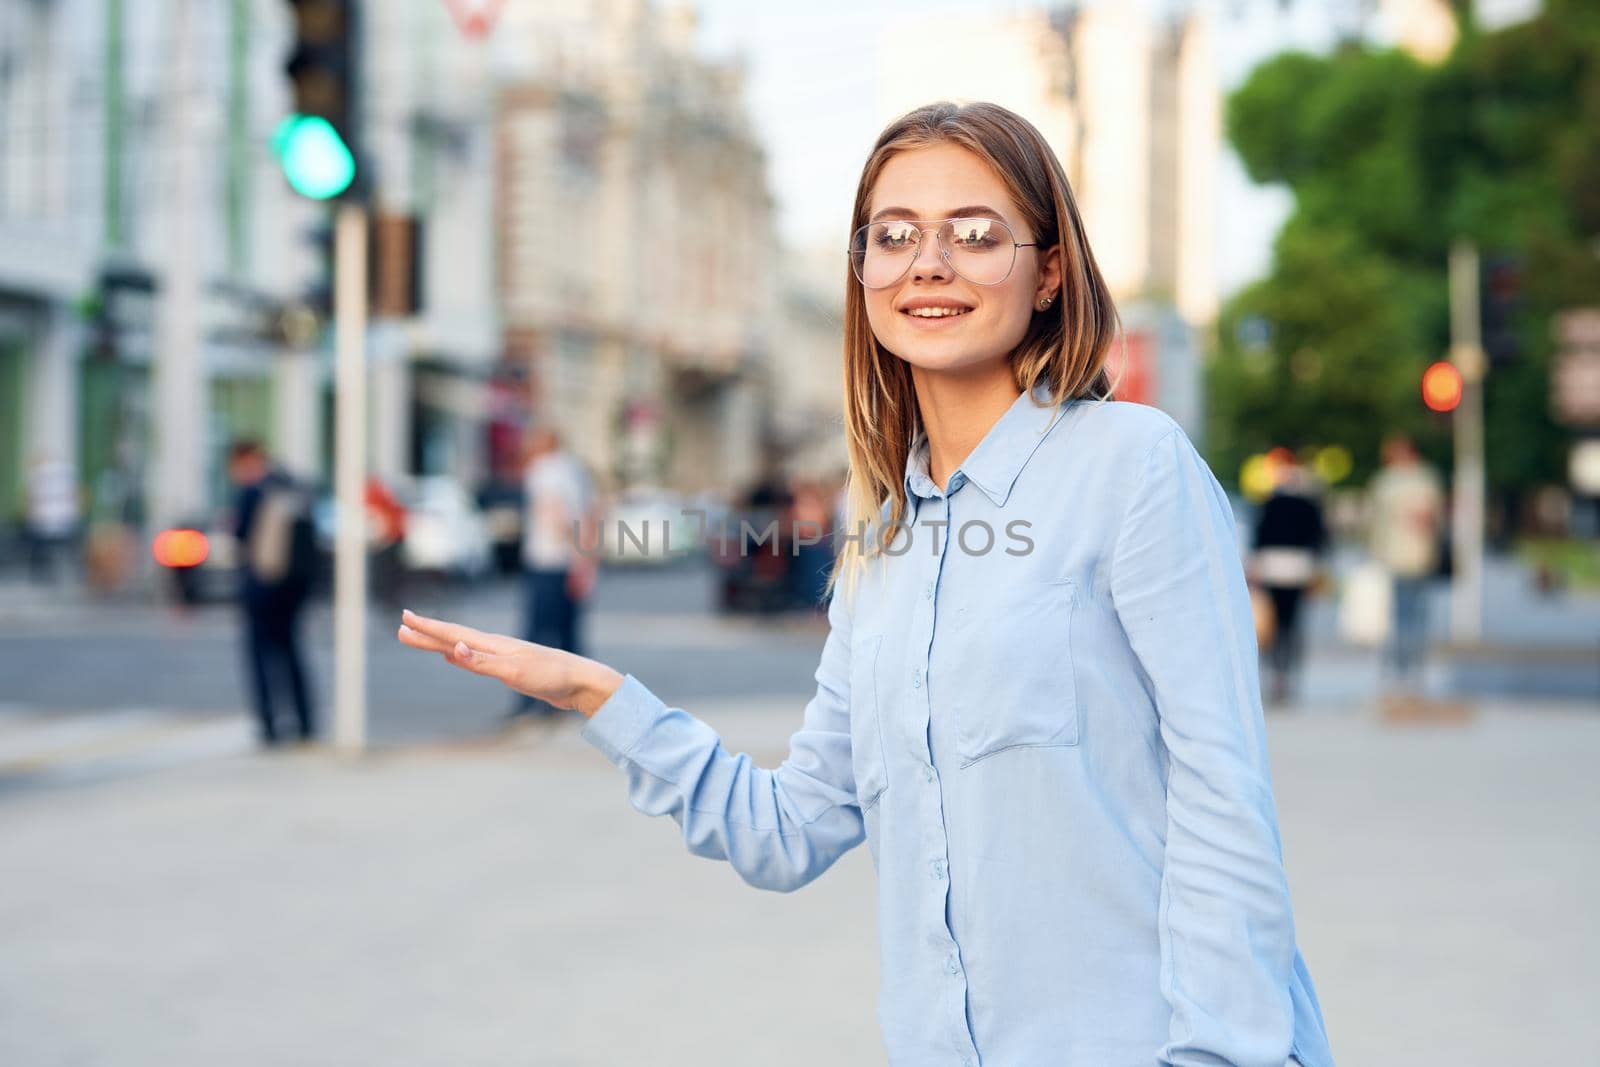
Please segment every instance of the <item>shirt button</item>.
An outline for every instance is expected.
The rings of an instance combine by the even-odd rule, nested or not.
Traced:
[[[915,669],[913,673],[913,688],[920,688],[922,678],[920,669]]]
[[[925,585],[925,596],[929,599],[933,599],[934,589],[934,583],[930,581]]]
[[[932,766],[925,768],[925,781],[929,783],[933,783],[935,775]]]
[[[930,863],[931,877],[935,880],[942,879],[944,872],[943,868],[944,866],[943,861],[935,860]]]
[[[958,961],[953,955],[948,962],[948,972],[953,976],[958,976],[960,973],[960,966]]]

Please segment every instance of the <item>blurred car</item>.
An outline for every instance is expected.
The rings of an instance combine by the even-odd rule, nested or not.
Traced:
[[[488,526],[469,491],[454,479],[446,476],[425,476],[417,479],[407,499],[406,531],[401,553],[402,562],[408,570],[427,572],[471,580],[482,578],[491,571],[493,547]]]
[[[783,611],[793,606],[791,568],[795,565],[791,552],[792,544],[783,525],[784,511],[771,507],[745,507],[732,509],[722,522],[707,529],[707,551],[719,574],[717,606],[720,611],[730,613],[770,613]]]
[[[701,506],[700,502],[663,487],[645,486],[628,489],[619,494],[604,517],[601,538],[604,557],[609,563],[659,565],[682,561],[702,548],[703,520],[692,512]]]

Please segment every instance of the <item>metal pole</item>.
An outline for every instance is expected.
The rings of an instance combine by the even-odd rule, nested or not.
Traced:
[[[1481,345],[1479,309],[1479,256],[1474,244],[1459,241],[1451,248],[1449,268],[1452,340],[1451,359],[1463,378],[1463,393],[1453,418],[1455,457],[1452,528],[1453,571],[1451,593],[1451,635],[1456,644],[1477,644],[1482,639],[1485,505],[1485,472],[1483,410],[1483,380],[1487,371],[1486,358]]]
[[[335,561],[335,745],[340,751],[358,755],[366,742],[366,635],[367,569],[365,505],[366,437],[366,213],[362,205],[340,204],[336,214],[335,247],[336,465],[337,527]]]
[[[201,242],[197,219],[203,203],[194,102],[197,95],[195,14],[193,0],[180,0],[173,6],[173,43],[167,98],[169,110],[163,142],[171,151],[170,185],[166,205],[169,214],[162,240],[165,252],[156,336],[158,345],[154,365],[155,390],[153,418],[154,456],[152,471],[153,518],[158,525],[187,521],[198,515],[206,503],[205,460],[207,413],[207,377],[202,348],[202,315]]]

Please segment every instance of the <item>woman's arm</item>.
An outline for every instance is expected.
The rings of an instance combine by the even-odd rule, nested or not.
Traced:
[[[1237,553],[1232,514],[1222,489],[1182,431],[1174,427],[1149,450],[1116,541],[1111,581],[1114,603],[1154,700],[1168,760],[1166,841],[1159,914],[1162,992],[1172,1007],[1169,1042],[1159,1051],[1163,1065],[1282,1065],[1290,1052],[1294,1021],[1289,989],[1295,948],[1294,929],[1271,788],[1250,603]]]
[[[852,772],[848,683],[850,614],[838,595],[827,610],[831,626],[816,673],[817,691],[806,706],[802,728],[791,737],[789,755],[776,769],[757,768],[748,755],[728,753],[711,727],[681,709],[667,706],[638,679],[573,654],[496,635],[482,634],[408,614],[399,638],[409,646],[442,653],[454,664],[498,679],[513,688],[588,715],[581,735],[624,772],[631,806],[647,815],[670,815],[680,827],[688,849],[699,856],[727,860],[745,881],[760,888],[789,892],[809,883],[865,837]],[[463,643],[475,634],[481,649]]]

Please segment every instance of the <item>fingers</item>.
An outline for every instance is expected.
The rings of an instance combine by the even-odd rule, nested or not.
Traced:
[[[494,678],[508,683],[513,664],[508,657],[492,655],[470,647],[465,642],[458,642],[445,653],[450,662],[476,674]]]
[[[447,648],[459,642],[465,642],[469,647],[495,654],[507,654],[519,643],[511,638],[475,630],[471,628],[421,616],[406,609],[402,614],[402,620],[406,627],[415,632],[440,642]]]
[[[401,625],[396,635],[402,644],[424,651],[448,654],[453,646],[451,642],[431,637],[406,625]]]
[[[510,657],[492,654],[472,647],[462,640],[453,643],[430,636],[403,624],[396,633],[400,641],[410,647],[439,654],[452,664],[475,673],[507,681],[513,666]]]

